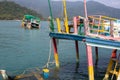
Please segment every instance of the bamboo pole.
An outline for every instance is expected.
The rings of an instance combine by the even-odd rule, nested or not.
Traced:
[[[67,12],[66,5],[66,0],[63,0],[64,13],[64,24],[66,31],[66,33],[69,33],[68,20]]]
[[[60,20],[61,19],[57,18],[56,19],[58,30],[58,32],[61,33],[61,31]]]

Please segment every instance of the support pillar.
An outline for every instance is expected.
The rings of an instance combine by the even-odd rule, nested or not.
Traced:
[[[75,41],[76,53],[76,62],[79,63],[79,50],[78,41]]]
[[[73,18],[74,26],[74,34],[78,34],[77,25],[77,18],[75,17]]]
[[[95,51],[96,57],[95,65],[97,66],[98,62],[98,47],[95,47]]]
[[[117,58],[117,49],[113,49],[112,53],[111,58]]]
[[[76,39],[75,43],[76,51],[76,69],[75,67],[76,74],[78,72],[79,64],[79,50],[78,41]]]
[[[61,19],[57,18],[56,19],[58,30],[58,32],[61,33],[61,29],[60,20]]]
[[[89,80],[94,80],[94,70],[93,66],[92,53],[92,47],[88,45],[86,45],[86,51],[88,62],[88,68]]]
[[[117,80],[120,80],[120,67],[119,70]]]
[[[52,38],[53,43],[54,55],[56,66],[59,70],[59,59],[57,50],[57,46],[56,39],[54,38]]]

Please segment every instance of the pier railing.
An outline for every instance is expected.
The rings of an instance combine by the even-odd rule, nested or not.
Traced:
[[[80,16],[74,17],[73,16],[73,20],[72,23],[65,24],[61,25],[61,22],[59,18],[56,19],[57,27],[57,32],[60,33],[72,34],[86,36],[97,38],[100,38],[109,40],[113,40],[120,41],[120,20],[118,19],[105,16],[99,15],[91,15],[93,16],[88,16],[88,19],[84,19],[86,18]],[[67,29],[65,25],[69,25],[67,27]],[[61,28],[64,27],[63,29]]]

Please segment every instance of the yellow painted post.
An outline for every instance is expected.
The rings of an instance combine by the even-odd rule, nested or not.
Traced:
[[[112,64],[113,64],[112,58],[111,58],[109,63],[108,66],[105,76],[103,80],[108,80],[109,77],[109,73],[112,68]]]
[[[117,79],[118,80],[120,80],[120,67],[119,69]]]
[[[112,54],[109,62],[105,76],[103,80],[108,80],[110,74],[109,74],[112,69],[113,65],[113,63],[114,63],[112,58],[115,58],[116,60],[116,55],[117,49],[114,49],[112,52]]]
[[[66,33],[70,33],[69,32],[68,22],[67,19],[65,19],[65,23]]]
[[[61,29],[60,20],[61,19],[57,18],[56,19],[58,30],[58,32],[61,33]]]
[[[66,0],[63,0],[64,13],[64,24],[66,32],[67,33],[69,33],[68,20],[66,7]]]

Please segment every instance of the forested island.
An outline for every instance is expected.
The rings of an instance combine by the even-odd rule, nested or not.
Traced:
[[[29,9],[25,7],[23,7],[19,5],[14,2],[10,1],[0,1],[0,20],[21,20],[25,14],[30,14],[36,16],[40,18],[42,18],[42,15],[37,13],[36,11]]]

